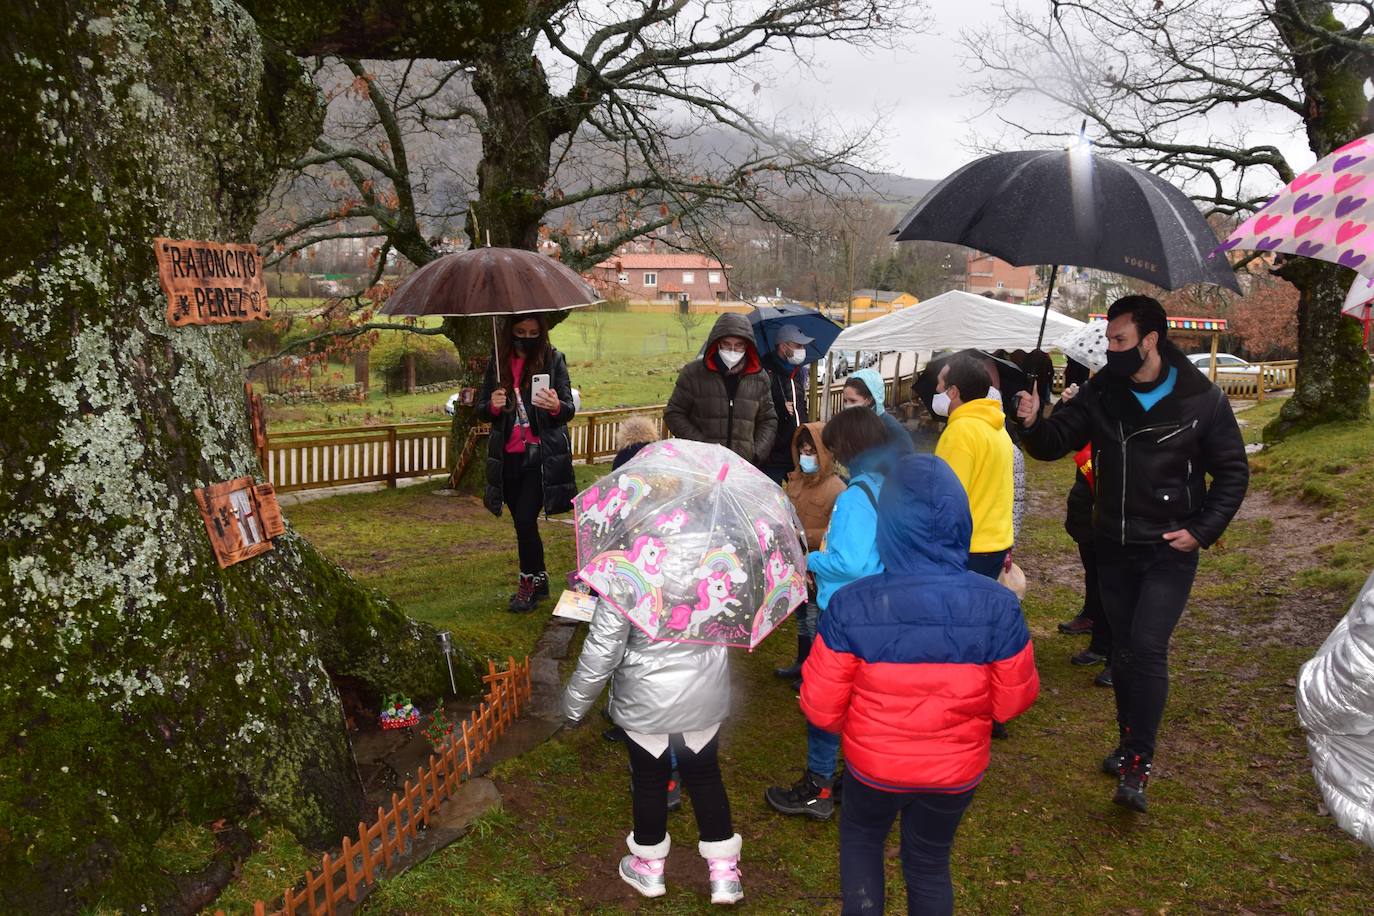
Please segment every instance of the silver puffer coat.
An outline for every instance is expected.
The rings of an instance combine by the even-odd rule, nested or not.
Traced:
[[[644,734],[670,734],[703,730],[719,724],[729,714],[730,688],[727,648],[723,646],[652,641],[604,599],[598,603],[575,670],[564,692],[563,713],[574,722],[586,716],[608,678],[612,680],[608,709],[612,721],[627,730]]]
[[[1316,655],[1303,666],[1298,677],[1297,712],[1307,735],[1315,779],[1328,809],[1341,827],[1366,845],[1374,846],[1374,575],[1370,576],[1349,612],[1328,637]]]

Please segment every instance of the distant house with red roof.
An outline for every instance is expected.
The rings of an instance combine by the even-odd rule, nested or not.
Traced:
[[[693,253],[628,252],[615,255],[599,263],[588,272],[588,279],[600,289],[619,289],[627,299],[635,301],[678,301],[684,292],[694,302],[724,301],[730,298],[728,287],[728,271],[732,268],[709,256]]]

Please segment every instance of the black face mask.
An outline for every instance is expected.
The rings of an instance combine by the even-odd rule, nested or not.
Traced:
[[[1137,347],[1120,351],[1108,351],[1106,355],[1107,360],[1105,370],[1112,375],[1124,378],[1128,378],[1140,370],[1144,362],[1144,358]]]
[[[515,351],[525,356],[539,348],[540,338],[528,338],[514,337],[512,341]]]

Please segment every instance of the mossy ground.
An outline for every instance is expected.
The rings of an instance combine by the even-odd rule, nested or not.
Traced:
[[[1112,783],[1095,769],[1111,742],[1111,694],[1089,685],[1094,672],[1067,664],[1082,642],[1055,634],[1053,625],[1077,610],[1079,579],[1076,554],[1060,523],[1071,467],[1031,463],[1032,514],[1018,556],[1032,584],[1026,606],[1042,678],[1042,697],[995,748],[991,770],[957,837],[954,860],[957,904],[961,912],[1363,912],[1374,891],[1374,857],[1321,813],[1293,703],[1293,677],[1346,608],[1374,559],[1367,547],[1374,511],[1368,500],[1374,437],[1369,424],[1349,424],[1296,436],[1256,456],[1253,494],[1223,542],[1205,556],[1192,601],[1175,639],[1170,700],[1149,816],[1130,816],[1109,803]],[[462,840],[379,889],[365,907],[376,914],[636,911],[642,903],[612,875],[630,825],[624,750],[602,740],[596,718],[495,771],[506,803]],[[543,622],[537,617],[511,617],[497,606],[515,562],[508,520],[474,517],[461,528],[429,518],[435,496],[418,488],[316,503],[288,510],[294,524],[359,577],[390,591],[407,611],[499,652],[527,651]],[[782,819],[764,807],[761,791],[770,783],[793,780],[804,759],[804,736],[794,694],[770,675],[792,652],[790,625],[751,655],[737,656],[738,713],[727,727],[723,756],[737,827],[745,839],[745,879],[751,909],[764,913],[836,910],[838,825]],[[668,896],[652,905],[665,914],[708,910],[689,805],[669,822],[675,841]],[[562,526],[548,525],[551,568],[564,570],[572,549]],[[1311,505],[1299,500],[1306,483],[1319,483],[1340,494],[1335,504]],[[1241,415],[1252,440],[1280,404],[1270,402]],[[901,899],[898,865],[889,861],[890,900]]]

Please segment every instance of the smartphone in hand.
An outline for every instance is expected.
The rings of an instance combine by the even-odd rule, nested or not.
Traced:
[[[531,384],[531,391],[532,397],[537,397],[540,392],[550,388],[550,374],[536,374],[532,377]]]

